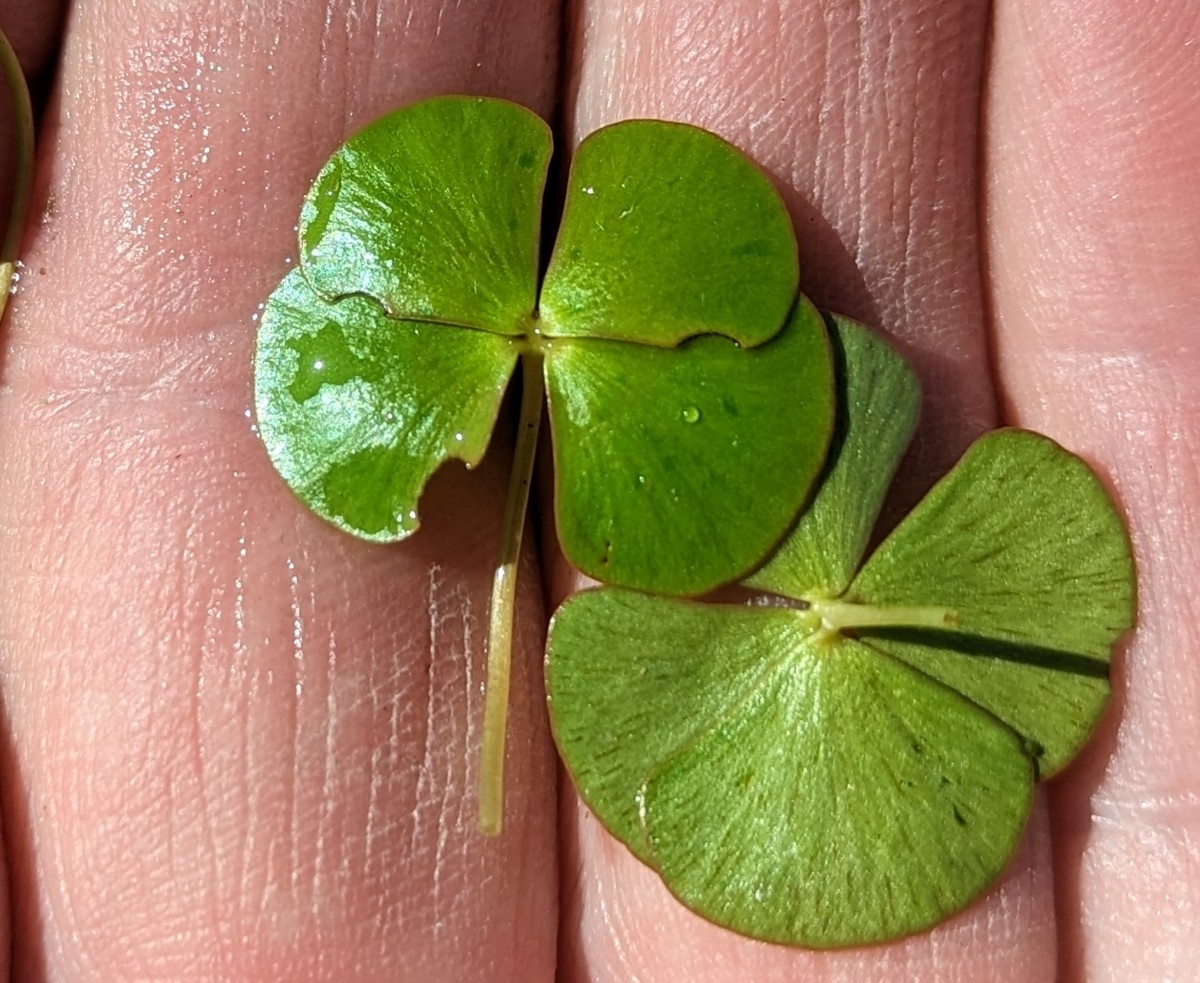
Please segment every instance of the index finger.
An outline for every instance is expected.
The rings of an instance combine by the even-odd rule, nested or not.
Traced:
[[[107,0],[75,8],[45,146],[41,199],[25,256],[28,272],[12,312],[0,409],[0,552],[5,831],[13,873],[16,974],[25,979],[471,979],[552,976],[556,909],[552,763],[536,687],[541,615],[535,592],[526,591],[519,621],[510,775],[511,835],[489,842],[475,832],[473,781],[486,601],[502,511],[503,479],[495,468],[442,476],[420,538],[393,549],[354,541],[311,516],[271,470],[250,419],[254,312],[293,261],[300,196],[330,152],[349,132],[396,105],[445,90],[502,95],[550,111],[556,11],[551,3],[152,2]]]

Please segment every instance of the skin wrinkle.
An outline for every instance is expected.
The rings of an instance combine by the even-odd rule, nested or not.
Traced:
[[[429,796],[428,785],[432,777],[433,761],[434,715],[432,665],[428,663],[421,667],[427,678],[427,713],[421,738],[417,742],[421,748],[421,759],[416,786],[416,802],[412,815],[412,837],[410,841],[410,850],[415,852],[422,824],[421,820],[420,805]],[[429,622],[427,650],[431,657],[438,649],[438,638],[437,633],[441,617],[438,601],[438,581],[440,566],[435,563],[429,568],[427,592],[427,608],[429,612]],[[394,710],[392,720],[392,729],[389,744],[393,750],[396,731],[396,719]]]

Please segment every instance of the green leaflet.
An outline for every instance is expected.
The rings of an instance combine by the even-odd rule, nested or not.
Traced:
[[[746,571],[762,559],[801,508],[810,487],[791,481],[789,494],[759,495],[760,488],[788,488],[790,474],[816,474],[824,457],[831,426],[829,350],[820,315],[803,297],[785,330],[766,345],[746,351],[725,338],[711,335],[693,339],[675,349],[654,349],[612,342],[553,342],[545,356],[551,420],[555,443],[557,526],[562,548],[578,567],[595,578],[667,594],[697,594],[728,582],[731,570]],[[772,415],[799,422],[792,426],[766,426]]]
[[[1109,698],[1108,667],[1113,642],[1134,622],[1134,571],[1127,534],[1102,485],[1086,464],[1047,438],[1025,431],[1003,430],[984,435],[879,548],[857,576],[846,596],[856,602],[884,607],[919,603],[954,609],[960,619],[957,633],[900,628],[871,630],[863,639],[947,683],[1013,726],[1034,746],[1043,778],[1063,768],[1086,740]]]
[[[378,120],[348,140],[328,160],[305,199],[300,221],[301,267],[314,289],[328,299],[359,293],[376,298],[393,317],[443,322],[514,335],[525,333],[535,303],[541,199],[551,152],[551,133],[544,122],[526,109],[500,100],[451,97],[422,101]]]
[[[424,322],[391,320],[375,301],[355,295],[333,303],[314,294],[300,270],[290,273],[266,304],[260,326],[256,372],[256,413],[267,450],[285,480],[316,513],[364,538],[388,542],[414,531],[418,524],[416,504],[425,482],[443,462],[454,457],[474,466],[484,455],[518,351],[515,341],[507,337]]]
[[[548,336],[591,336],[670,347],[695,334],[720,333],[748,347],[763,343],[779,330],[795,298],[798,279],[797,248],[789,216],[767,178],[735,148],[698,127],[651,120],[631,120],[600,129],[581,142],[573,161],[564,216],[541,296],[543,330]]]
[[[840,315],[828,315],[836,384],[836,423],[825,470],[812,501],[799,518],[796,528],[762,568],[744,581],[750,588],[788,595],[799,585],[834,598],[846,589],[859,566],[891,480],[916,427],[920,403],[919,385],[912,370],[887,344],[862,325]]]

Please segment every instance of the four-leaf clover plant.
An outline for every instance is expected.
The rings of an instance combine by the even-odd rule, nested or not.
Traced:
[[[788,214],[768,179],[733,147],[706,131],[682,124],[632,120],[599,130],[580,145],[572,163],[563,216],[544,276],[539,276],[541,204],[552,147],[547,124],[522,107],[494,99],[445,97],[411,105],[368,126],[337,150],[317,176],[300,212],[300,262],[267,300],[255,355],[258,424],[270,457],[288,484],[316,512],[355,535],[382,542],[400,540],[417,528],[419,495],[431,474],[452,457],[474,466],[484,454],[517,362],[522,364],[522,409],[492,605],[480,794],[480,826],[499,830],[515,569],[545,389],[554,448],[556,521],[561,547],[574,566],[605,582],[667,595],[700,595],[754,569],[792,524],[823,463],[834,419],[831,354],[820,314],[797,294],[797,249]]]
[[[300,260],[265,304],[255,361],[258,426],[275,467],[308,506],[349,533],[386,543],[416,530],[420,495],[431,474],[452,457],[474,466],[485,452],[518,362],[522,404],[492,602],[480,793],[480,828],[499,831],[515,569],[544,402],[551,424],[557,533],[569,561],[606,586],[574,595],[551,619],[545,672],[552,727],[565,763],[587,805],[688,907],[754,938],[815,947],[859,945],[918,931],[960,909],[992,882],[1017,847],[1035,783],[1068,764],[1107,703],[1110,648],[1134,620],[1134,575],[1126,532],[1101,484],[1084,463],[1043,436],[1007,429],[985,436],[863,562],[885,493],[917,421],[918,383],[901,358],[860,324],[817,312],[797,290],[796,244],[787,213],[767,179],[727,142],[693,126],[644,120],[619,123],[590,135],[574,154],[559,231],[541,273],[541,205],[552,148],[546,124],[524,109],[498,100],[449,96],[416,104],[377,121],[338,149],[317,177],[300,213]],[[739,580],[755,603],[704,603],[690,599]]]

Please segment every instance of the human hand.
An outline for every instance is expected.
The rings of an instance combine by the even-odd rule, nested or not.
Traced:
[[[1194,842],[1200,615],[1188,590],[1200,553],[1194,518],[1200,505],[1198,358],[1186,316],[1198,299],[1200,200],[1190,191],[1200,158],[1197,17],[1192,4],[998,2],[986,76],[987,4],[618,1],[577,6],[561,71],[559,8],[549,0],[468,4],[99,0],[70,9],[57,97],[49,106],[21,290],[10,311],[0,410],[0,691],[4,695],[3,808],[11,886],[15,980],[551,980],[590,981],[1007,980],[1187,978],[1200,945],[1200,850]],[[249,419],[254,312],[294,257],[299,198],[327,154],[349,133],[391,107],[456,90],[504,96],[549,115],[560,98],[571,137],[634,114],[692,121],[729,137],[774,175],[797,221],[804,289],[819,303],[861,318],[893,337],[923,377],[927,405],[906,496],[910,502],[981,431],[1002,419],[1045,431],[1098,466],[1130,520],[1140,571],[1140,628],[1117,668],[1115,705],[1087,758],[1047,789],[1012,869],[978,905],[925,935],[869,950],[816,954],[746,941],[691,916],[556,783],[538,670],[546,614],[533,555],[523,569],[504,835],[489,841],[474,830],[474,787],[487,597],[504,496],[502,449],[473,476],[448,468],[427,499],[423,532],[396,548],[357,543],[309,515],[271,470]],[[571,571],[550,554],[540,564],[552,600],[571,587]]]

